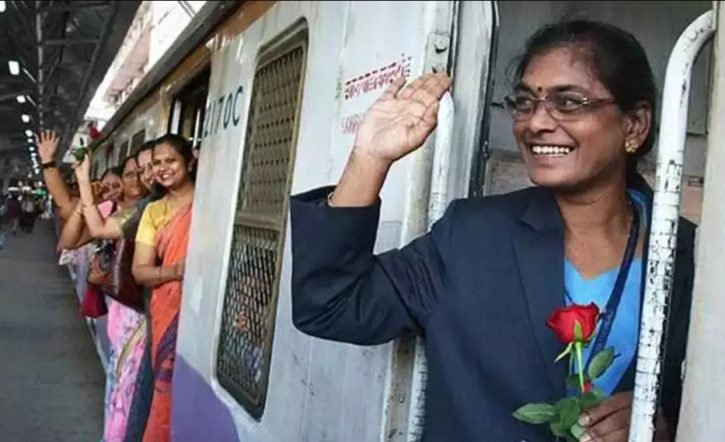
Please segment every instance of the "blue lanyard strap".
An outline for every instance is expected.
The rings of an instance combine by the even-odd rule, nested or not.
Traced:
[[[601,316],[601,323],[599,331],[594,342],[586,364],[587,370],[595,356],[599,353],[604,350],[622,297],[631,265],[633,261],[637,243],[638,242],[640,225],[639,218],[639,212],[636,205],[633,201],[633,213],[632,224],[624,256],[614,285],[610,296],[604,311]],[[567,291],[566,296],[573,302]]]

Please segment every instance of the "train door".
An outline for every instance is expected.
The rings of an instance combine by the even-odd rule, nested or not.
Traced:
[[[478,15],[461,17],[462,2],[350,2],[247,2],[210,43],[213,53],[203,138],[205,154],[200,158],[177,351],[173,419],[175,440],[258,441],[405,441],[415,439],[420,426],[421,386],[425,384],[422,359],[413,339],[374,347],[360,347],[314,339],[297,332],[291,321],[287,196],[337,181],[351,150],[356,130],[363,114],[391,80],[454,66],[457,29],[461,22],[467,27],[467,41],[478,51],[458,55],[472,71],[456,80],[460,87],[461,114],[469,121],[480,121],[481,70],[488,65],[491,19],[490,1],[464,7]],[[395,166],[384,188],[377,251],[403,245],[427,230],[432,169],[434,139],[428,145]],[[454,154],[444,159],[465,171],[450,177],[451,198],[465,193],[473,149],[471,142],[465,158]],[[461,132],[468,139],[479,137],[475,123]],[[474,84],[475,97],[465,97],[464,85]],[[444,133],[453,134],[454,119],[449,119]]]
[[[206,119],[206,104],[208,100],[208,93],[210,76],[210,72],[209,68],[204,68],[199,72],[194,74],[193,78],[189,80],[179,91],[174,94],[171,106],[170,117],[168,123],[168,132],[180,135],[189,140],[195,148],[199,148],[202,139],[203,131],[203,125]]]

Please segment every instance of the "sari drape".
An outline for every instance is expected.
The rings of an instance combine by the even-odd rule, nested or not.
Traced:
[[[182,291],[182,281],[173,281],[156,287],[153,291],[150,302],[152,368],[154,379],[154,392],[149,417],[144,435],[143,442],[167,442],[170,438],[170,424],[173,370],[176,352],[176,342]],[[157,231],[155,247],[163,267],[172,266],[185,259],[187,250],[192,211],[191,204],[173,215],[169,221]]]
[[[115,364],[108,369],[113,371],[115,385],[111,392],[104,442],[123,442],[126,436],[127,426],[133,399],[137,386],[137,378],[144,353],[146,340],[146,322],[144,316],[124,306],[126,326],[122,336],[122,345],[119,349],[115,359]]]
[[[110,376],[115,382],[109,394],[106,415],[104,442],[122,442],[127,441],[140,442],[138,421],[130,418],[139,412],[133,408],[144,407],[135,399],[140,395],[144,395],[145,391],[140,391],[139,385],[143,385],[144,380],[139,378],[145,374],[140,368],[147,353],[147,319],[145,315],[108,298],[109,306],[109,320],[113,308],[117,315],[113,332],[109,326],[109,337],[113,341],[114,355],[112,363],[108,368]],[[134,239],[142,213],[150,200],[144,197],[131,207],[116,212],[112,216],[121,228],[124,237]]]

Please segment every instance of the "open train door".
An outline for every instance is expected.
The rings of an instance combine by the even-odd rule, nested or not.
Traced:
[[[483,195],[485,160],[487,155],[491,100],[497,47],[498,25],[497,1],[481,1],[477,2],[436,2],[435,20],[430,23],[423,67],[423,72],[447,70],[453,80],[452,92],[444,96],[439,109],[437,130],[424,147],[410,155],[411,162],[407,185],[408,190],[401,238],[403,243],[409,242],[429,229],[443,214],[449,203],[456,198]],[[398,340],[394,346],[390,390],[386,412],[385,441],[415,442],[421,439],[424,425],[427,368],[424,339],[409,337]]]

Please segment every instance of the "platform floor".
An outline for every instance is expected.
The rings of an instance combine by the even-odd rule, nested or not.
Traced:
[[[0,252],[0,442],[96,442],[102,439],[103,415],[103,401],[105,377],[96,349],[85,321],[78,313],[78,302],[72,291],[72,282],[66,269],[57,265],[57,259],[54,251],[56,240],[51,222],[38,220],[34,234],[6,235],[4,247]]]

